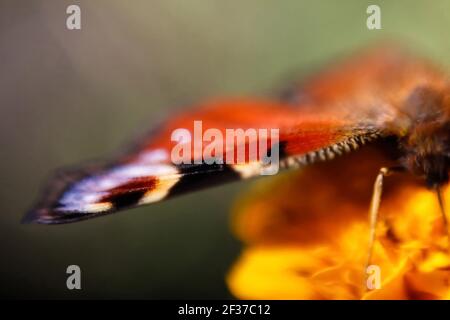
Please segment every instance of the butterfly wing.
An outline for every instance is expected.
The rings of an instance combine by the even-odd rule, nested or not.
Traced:
[[[412,85],[405,84],[408,67],[402,68],[397,65],[406,62],[390,52],[375,52],[331,70],[303,86],[296,94],[297,98],[292,101],[243,100],[212,101],[170,119],[164,123],[131,152],[114,160],[107,165],[64,171],[50,181],[47,189],[37,206],[25,217],[25,221],[49,224],[72,222],[110,213],[126,208],[160,201],[175,195],[205,187],[258,175],[265,166],[259,152],[256,157],[250,157],[250,146],[252,142],[259,146],[264,138],[269,155],[278,152],[280,168],[296,167],[318,161],[329,160],[384,135],[394,134],[390,124],[398,117],[397,103],[403,99]],[[251,135],[232,146],[220,141],[222,152],[217,152],[209,158],[224,159],[223,163],[203,157],[203,152],[212,141],[203,145],[204,136],[196,134],[195,121],[201,121],[202,133],[210,129],[225,138],[228,129],[278,130],[278,140],[267,136]],[[172,151],[182,142],[191,146],[190,163],[173,163]],[[190,134],[188,141],[174,140],[173,134],[179,128]],[[226,161],[237,154],[243,144],[245,153],[244,161]],[[394,71],[390,76],[389,90],[385,91],[386,72]],[[406,93],[399,95],[394,93],[400,90]]]
[[[307,79],[297,86],[293,87],[287,95],[287,102],[294,105],[307,106],[312,108],[318,112],[330,110],[335,116],[351,119],[356,122],[367,121],[372,125],[382,127],[384,131],[399,136],[411,125],[411,99],[417,98],[417,92],[429,91],[440,92],[448,89],[449,81],[447,74],[425,59],[421,59],[398,47],[390,45],[385,45],[359,52],[349,59]]]
[[[202,121],[202,133],[213,128],[226,137],[226,129],[279,129],[278,144],[273,144],[270,140],[266,142],[269,154],[277,147],[281,167],[293,167],[319,160],[324,160],[357,147],[360,139],[369,139],[375,137],[376,133],[373,129],[355,127],[352,122],[332,120],[325,117],[321,119],[312,113],[303,115],[297,110],[276,102],[240,100],[207,103],[192,111],[173,118],[164,123],[137,147],[132,151],[106,165],[90,166],[79,169],[60,171],[49,183],[39,203],[26,217],[24,221],[50,224],[71,222],[106,214],[129,207],[156,202],[175,195],[201,188],[258,175],[263,166],[259,158],[250,161],[248,145],[245,149],[246,155],[244,162],[222,163],[194,163],[196,151],[192,150],[192,162],[176,164],[171,160],[171,151],[180,142],[172,140],[172,134],[177,129],[183,128],[191,134],[191,146],[202,140],[203,136],[196,136],[193,127],[194,121]],[[249,136],[245,143],[255,142],[259,145],[261,137],[257,135],[254,142]],[[224,145],[224,159],[230,150]],[[232,150],[236,155],[239,143]]]

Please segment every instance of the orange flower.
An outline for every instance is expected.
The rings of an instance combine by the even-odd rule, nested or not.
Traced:
[[[422,186],[421,182],[406,174],[400,174],[388,177],[385,186],[377,229],[377,236],[371,263],[378,268],[381,288],[371,290],[367,289],[364,266],[368,248],[368,210],[374,180],[379,168],[391,164],[374,148],[368,148],[328,163],[319,163],[301,171],[289,173],[257,183],[250,194],[238,202],[233,222],[235,232],[246,243],[243,253],[226,278],[230,289],[236,297],[244,299],[450,299],[450,259],[447,249],[447,241],[436,195]],[[450,188],[445,188],[444,193],[445,203],[450,204]]]

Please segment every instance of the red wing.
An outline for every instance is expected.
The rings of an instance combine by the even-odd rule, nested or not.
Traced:
[[[342,119],[323,118],[310,114],[302,116],[299,110],[275,102],[242,100],[234,100],[226,102],[212,102],[167,121],[157,129],[133,151],[107,165],[70,171],[63,171],[50,181],[39,204],[25,218],[26,222],[34,221],[40,223],[63,223],[76,221],[112,212],[129,207],[160,201],[170,196],[260,174],[262,166],[259,156],[250,160],[248,146],[244,149],[246,153],[245,161],[228,164],[226,162],[228,148],[224,144],[224,154],[216,154],[217,157],[224,155],[224,163],[174,164],[171,158],[171,151],[179,143],[171,140],[173,131],[180,128],[188,129],[192,136],[191,147],[200,137],[196,137],[193,131],[194,121],[202,121],[203,132],[211,128],[218,130],[225,137],[227,129],[279,129],[279,142],[274,146],[268,137],[267,145],[271,153],[277,147],[281,167],[291,167],[318,160],[323,160],[357,147],[359,136],[368,138],[376,132],[371,128],[360,128]],[[249,137],[244,144],[255,142]],[[256,143],[260,142],[256,135]],[[236,145],[233,152],[240,146]]]
[[[367,125],[361,126],[357,123],[331,114],[319,114],[315,112],[309,112],[280,103],[261,100],[252,100],[236,99],[238,100],[210,102],[192,111],[170,120],[161,126],[157,132],[146,143],[142,144],[140,152],[146,153],[150,150],[165,150],[169,155],[176,142],[171,141],[171,134],[178,128],[187,128],[194,137],[193,131],[194,121],[202,121],[202,131],[212,128],[220,130],[225,138],[227,129],[279,129],[280,135],[280,141],[285,147],[283,151],[287,151],[291,155],[299,155],[326,147],[345,139],[352,135],[358,135],[358,130],[366,130]],[[133,157],[140,156],[138,152]]]
[[[76,170],[51,180],[48,188],[37,207],[26,217],[26,221],[35,221],[39,223],[66,223],[105,214],[129,207],[156,202],[178,194],[226,182],[258,175],[265,166],[259,152],[252,159],[249,145],[253,143],[259,146],[262,135],[250,136],[231,147],[226,142],[221,142],[222,149],[214,152],[213,159],[223,159],[223,163],[215,161],[209,163],[203,153],[210,143],[205,143],[199,148],[194,146],[205,138],[201,135],[196,135],[194,131],[194,121],[202,121],[202,134],[211,128],[225,137],[228,129],[279,130],[279,140],[265,136],[269,155],[279,152],[279,167],[296,167],[320,160],[328,160],[388,132],[388,126],[398,115],[399,105],[413,89],[414,85],[419,85],[428,80],[440,84],[438,75],[388,51],[378,51],[333,69],[305,85],[298,93],[299,101],[291,103],[257,100],[236,100],[211,102],[166,121],[132,152],[106,166],[87,170]],[[191,151],[191,163],[174,163],[172,153],[175,147],[180,145],[180,140],[172,141],[174,130],[182,128],[190,134],[189,141],[183,140]],[[230,151],[233,159],[243,143],[245,152],[244,161],[230,161]],[[408,79],[408,73],[415,71],[414,80]]]

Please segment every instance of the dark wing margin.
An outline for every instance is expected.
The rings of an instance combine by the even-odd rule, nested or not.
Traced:
[[[240,180],[241,176],[227,164],[194,164],[190,165],[174,165],[179,172],[168,177],[149,176],[132,178],[128,181],[109,189],[93,203],[91,207],[66,209],[62,205],[60,201],[76,184],[87,179],[94,179],[103,175],[109,171],[111,166],[103,167],[98,165],[84,167],[80,169],[62,169],[57,171],[48,181],[41,194],[40,199],[28,213],[22,219],[21,223],[57,224],[61,224],[74,222],[114,213],[121,210],[138,206],[145,203],[144,198],[152,194],[160,194],[149,202],[155,202],[183,194],[225,183]]]

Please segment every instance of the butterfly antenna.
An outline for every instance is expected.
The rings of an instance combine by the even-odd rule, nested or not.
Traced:
[[[382,167],[379,171],[374,184],[369,214],[370,225],[369,232],[369,239],[368,246],[367,259],[365,265],[364,274],[367,275],[368,269],[371,264],[374,246],[376,235],[376,229],[378,218],[383,188],[384,181],[385,177],[393,173],[398,172],[403,172],[405,168],[401,167]],[[365,288],[368,289],[367,283]]]
[[[378,218],[378,214],[381,201],[383,186],[384,177],[388,174],[389,170],[386,168],[381,168],[377,176],[374,184],[372,197],[370,206],[369,217],[370,224],[369,233],[368,252],[365,267],[365,271],[371,263],[372,256],[376,233],[376,227]]]
[[[447,250],[450,251],[450,238],[449,225],[446,213],[445,208],[444,200],[442,196],[442,191],[441,186],[437,185],[435,186],[436,194],[438,199],[440,210],[444,225],[445,231],[447,238]]]

